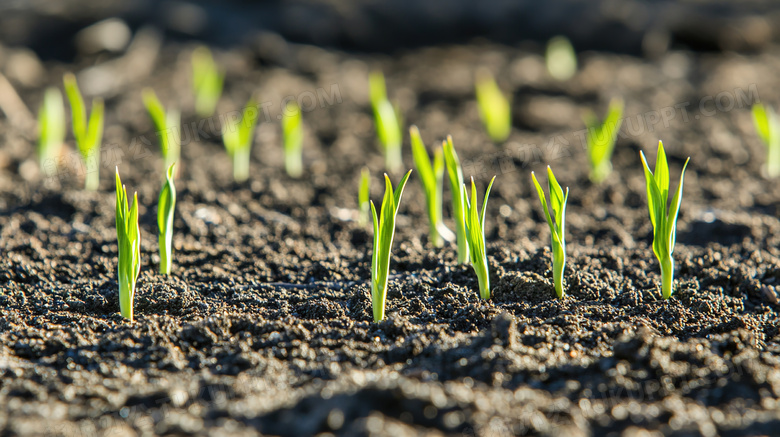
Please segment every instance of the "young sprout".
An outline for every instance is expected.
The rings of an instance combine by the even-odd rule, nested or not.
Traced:
[[[478,278],[481,298],[487,300],[491,295],[489,279],[489,274],[484,233],[485,215],[489,196],[495,177],[494,175],[489,184],[484,197],[481,212],[478,207],[476,187],[472,176],[471,181],[471,198],[470,202],[465,195],[466,185],[462,186],[466,204],[467,213],[465,218],[466,232],[471,261],[472,266]]]
[[[366,225],[368,220],[370,205],[370,173],[368,167],[363,167],[361,171],[361,176],[360,180],[358,197],[359,213],[359,225],[362,227]]]
[[[204,46],[200,46],[193,51],[192,58],[192,83],[196,101],[195,104],[196,113],[202,117],[208,117],[214,114],[215,109],[222,92],[224,78],[224,74],[220,71],[215,62],[209,49]]]
[[[752,113],[755,127],[760,138],[767,147],[767,155],[765,169],[767,177],[774,178],[780,175],[780,120],[777,114],[771,107],[758,103],[752,106]]]
[[[171,274],[172,254],[173,221],[176,198],[176,191],[173,178],[175,163],[172,163],[168,168],[166,175],[166,180],[163,184],[158,202],[158,226],[159,232],[158,237],[160,256],[160,274],[167,275]]]
[[[462,169],[459,159],[452,142],[452,137],[448,136],[446,141],[443,142],[443,150],[452,196],[452,214],[456,227],[456,238],[458,250],[458,262],[466,265],[469,261],[469,251],[465,225],[466,203],[465,192],[462,188],[464,184]]]
[[[577,58],[573,47],[568,39],[563,36],[556,36],[548,42],[546,53],[546,64],[548,71],[553,78],[560,81],[565,81],[573,77],[577,70]]]
[[[65,139],[65,119],[63,99],[59,90],[55,87],[51,87],[46,89],[43,103],[39,111],[39,140],[38,151],[40,166],[43,170],[47,162],[55,162],[59,154]]]
[[[622,124],[622,119],[624,104],[622,99],[614,99],[610,102],[607,114],[603,122],[600,122],[596,116],[592,111],[588,111],[584,114],[583,119],[587,128],[587,141],[588,153],[590,164],[590,178],[593,183],[601,183],[612,171],[611,159],[618,134]]]
[[[395,220],[405,185],[411,173],[411,169],[401,180],[394,193],[390,178],[385,174],[386,187],[381,209],[381,216],[378,216],[374,203],[370,202],[372,213],[374,234],[371,275],[371,292],[374,321],[378,322],[384,319],[390,257],[395,229]]]
[[[138,222],[138,209],[137,192],[134,196],[132,204],[128,209],[128,199],[126,187],[122,184],[117,167],[116,174],[116,225],[118,244],[118,274],[120,311],[122,316],[133,322],[133,302],[137,279],[140,272],[140,230]]]
[[[551,233],[551,240],[553,264],[553,275],[555,291],[559,299],[564,298],[563,277],[566,256],[565,251],[565,209],[569,191],[568,186],[564,194],[560,185],[557,181],[550,167],[547,167],[548,179],[548,186],[550,197],[549,206],[544,192],[533,171],[532,174],[532,179],[535,185]]]
[[[69,73],[63,77],[64,87],[71,107],[73,131],[77,146],[85,165],[85,188],[92,191],[97,190],[99,185],[100,149],[103,133],[103,125],[104,105],[102,99],[98,98],[93,99],[89,120],[87,123],[86,109],[74,75]]]
[[[242,113],[242,117],[234,123],[226,123],[223,127],[223,142],[227,151],[233,162],[233,176],[235,182],[243,182],[247,180],[249,175],[250,152],[254,134],[254,130],[258,119],[258,111],[254,98],[250,98]]]
[[[690,158],[686,160],[681,173],[679,184],[670,205],[667,205],[670,183],[670,175],[666,156],[661,140],[659,143],[654,174],[650,169],[643,153],[639,151],[644,168],[647,189],[649,214],[653,227],[653,251],[660,263],[662,278],[662,293],[663,299],[669,299],[673,292],[674,261],[672,257],[676,236],[676,224],[682,199],[684,173]]]
[[[181,120],[179,111],[173,108],[166,111],[154,91],[150,88],[143,89],[143,100],[148,112],[154,123],[160,138],[161,152],[164,159],[164,164],[165,168],[169,168],[174,163],[179,161],[180,155],[179,137],[172,131],[180,126]]]
[[[282,126],[285,161],[285,168],[288,175],[294,178],[299,178],[302,174],[302,153],[303,131],[302,117],[300,108],[295,101],[290,101],[287,105],[282,118]]]
[[[429,221],[429,235],[431,243],[436,247],[443,247],[444,241],[440,232],[443,228],[442,217],[442,200],[444,165],[444,161],[442,149],[435,150],[433,160],[430,157],[420,136],[419,128],[413,125],[410,129],[411,144],[415,165],[418,171],[420,178],[426,197]]]
[[[387,98],[385,82],[384,76],[381,71],[376,71],[371,73],[369,77],[370,97],[378,138],[385,152],[386,168],[388,171],[395,172],[401,169],[402,165],[401,150],[402,136],[399,112]]]
[[[488,69],[481,68],[477,70],[475,88],[480,117],[487,132],[493,142],[498,143],[505,141],[508,137],[511,131],[511,112],[510,99],[504,95],[498,86]]]

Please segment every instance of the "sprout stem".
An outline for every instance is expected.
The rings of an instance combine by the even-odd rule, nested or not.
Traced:
[[[664,260],[660,263],[662,279],[662,296],[664,300],[671,298],[673,291],[674,265],[673,257],[669,256]]]

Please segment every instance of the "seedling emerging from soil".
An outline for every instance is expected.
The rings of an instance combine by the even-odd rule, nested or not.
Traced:
[[[610,103],[607,114],[603,122],[599,121],[595,114],[591,111],[587,111],[583,118],[587,128],[587,139],[588,153],[590,164],[590,178],[592,182],[599,183],[606,179],[612,171],[611,159],[618,134],[622,124],[622,118],[624,106],[622,99],[613,99]]]
[[[177,136],[173,130],[180,126],[181,120],[179,111],[175,109],[169,109],[166,114],[165,109],[152,89],[147,88],[143,90],[143,100],[149,114],[158,132],[160,139],[161,153],[164,160],[164,167],[169,168],[174,163],[179,161],[180,157],[180,145]]]
[[[171,274],[172,254],[172,246],[173,228],[174,212],[176,200],[176,191],[173,178],[174,172],[175,162],[168,167],[166,175],[166,180],[162,187],[158,202],[158,226],[159,232],[158,236],[160,256],[160,274],[167,275]]]
[[[544,191],[532,171],[532,179],[538,193],[551,234],[551,240],[553,264],[553,277],[556,294],[561,300],[564,296],[563,281],[563,276],[566,256],[565,251],[565,209],[569,191],[568,186],[564,194],[560,185],[557,181],[550,167],[547,167],[548,179],[548,188],[550,196],[549,206]]]
[[[137,279],[140,272],[140,229],[138,223],[138,211],[137,192],[134,196],[132,204],[128,209],[128,200],[126,188],[122,183],[117,168],[116,173],[116,225],[118,244],[118,274],[120,310],[122,316],[133,322],[133,302]]]
[[[386,167],[387,171],[396,172],[402,167],[401,149],[402,139],[402,135],[399,115],[396,109],[387,98],[384,75],[379,70],[371,73],[369,77],[370,97],[378,138],[385,152]]]
[[[97,190],[99,185],[100,149],[103,133],[103,126],[104,104],[101,98],[93,99],[89,122],[87,122],[86,109],[74,75],[69,73],[63,79],[65,91],[71,106],[73,131],[77,146],[85,165],[85,189],[90,190]]]
[[[442,200],[444,165],[444,161],[442,149],[435,150],[433,160],[430,157],[420,136],[419,130],[415,125],[410,128],[411,145],[414,159],[426,197],[429,220],[429,235],[431,243],[436,247],[442,247],[444,243],[440,230],[443,228],[442,217]]]
[[[760,104],[754,104],[752,107],[753,120],[758,134],[767,147],[767,155],[765,169],[767,177],[772,178],[780,176],[780,120],[775,112],[771,107]]]
[[[388,279],[390,256],[395,229],[395,220],[405,185],[411,173],[411,169],[401,180],[394,193],[390,178],[385,174],[386,187],[381,209],[381,217],[377,215],[376,207],[370,202],[372,213],[374,234],[373,243],[371,288],[373,313],[375,323],[384,320],[386,295]]]
[[[202,45],[194,50],[192,56],[192,83],[196,101],[195,104],[196,113],[202,117],[209,117],[214,113],[218,101],[221,95],[224,81],[224,75],[218,68],[209,49]]]
[[[250,152],[254,134],[254,130],[258,119],[258,109],[253,97],[250,99],[243,111],[241,119],[234,123],[226,123],[223,127],[223,142],[227,151],[233,162],[233,176],[235,182],[243,182],[247,180],[249,175]]]
[[[684,173],[690,158],[686,160],[682,170],[679,184],[670,205],[667,205],[670,183],[670,177],[668,165],[662,142],[659,142],[654,174],[650,169],[643,153],[640,153],[646,179],[649,212],[654,231],[653,250],[660,264],[662,277],[662,295],[664,299],[669,299],[673,292],[673,286],[674,264],[672,256],[676,237],[676,223],[682,199]]]
[[[498,143],[502,142],[507,139],[511,131],[511,109],[510,100],[501,91],[490,72],[485,69],[478,69],[477,74],[475,88],[477,101],[479,108],[480,117],[487,132],[493,142]]]
[[[477,192],[473,177],[471,179],[471,202],[466,197],[466,205],[467,211],[465,223],[467,230],[467,235],[471,261],[472,266],[478,278],[481,298],[487,300],[491,297],[488,266],[484,234],[485,215],[489,196],[495,177],[494,175],[489,184],[484,197],[481,213],[479,209],[477,199]],[[464,198],[466,188],[463,184]]]
[[[452,215],[456,225],[456,238],[458,250],[458,262],[462,264],[469,262],[469,254],[468,241],[466,235],[466,203],[465,192],[463,189],[464,183],[463,174],[460,162],[452,142],[452,137],[448,136],[446,141],[443,142],[443,149],[446,166],[452,194]]]
[[[359,224],[361,227],[366,225],[367,223],[370,207],[370,173],[368,168],[364,167],[361,171],[361,175],[358,194],[359,216]]]
[[[560,81],[565,81],[573,77],[577,70],[577,58],[573,47],[568,39],[563,36],[556,36],[548,42],[546,53],[546,64],[548,71],[553,78]]]
[[[39,140],[38,151],[40,166],[43,169],[47,161],[55,161],[59,155],[64,141],[66,128],[65,123],[64,105],[62,95],[56,87],[51,87],[46,90],[43,103],[39,111]]]
[[[299,178],[302,174],[302,156],[303,128],[301,111],[299,105],[294,101],[290,101],[287,105],[285,112],[282,118],[282,125],[285,161],[285,168],[288,175],[294,178]]]

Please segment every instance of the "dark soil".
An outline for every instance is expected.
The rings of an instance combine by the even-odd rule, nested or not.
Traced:
[[[654,61],[592,52],[582,53],[580,73],[568,83],[556,83],[546,75],[539,48],[517,49],[482,44],[422,49],[387,57],[351,55],[269,39],[252,47],[216,53],[227,70],[227,87],[219,114],[239,109],[254,88],[270,106],[270,120],[258,127],[249,183],[233,184],[229,161],[216,135],[184,144],[175,225],[174,276],[165,279],[157,273],[156,201],[162,173],[156,138],[139,96],[143,86],[154,86],[164,103],[182,102],[186,123],[199,123],[190,106],[187,60],[192,46],[164,44],[151,75],[130,67],[115,72],[118,85],[106,92],[107,119],[100,193],[82,192],[78,167],[68,164],[56,174],[37,171],[32,133],[0,119],[0,435],[255,435],[494,436],[517,435],[584,436],[777,436],[780,431],[780,345],[777,289],[780,276],[779,185],[760,176],[764,150],[753,130],[744,96],[775,104],[780,98],[780,51],[748,55],[672,51]],[[458,265],[452,244],[440,250],[428,244],[424,196],[414,174],[403,197],[393,254],[386,321],[372,322],[369,293],[371,231],[354,221],[359,168],[372,168],[372,199],[380,201],[383,158],[376,145],[367,97],[367,72],[375,66],[385,71],[391,96],[398,99],[408,122],[418,124],[429,147],[451,133],[466,170],[482,191],[492,174],[498,175],[488,207],[486,231],[494,297],[480,301],[472,268]],[[684,159],[690,156],[675,253],[677,293],[670,301],[661,301],[639,150],[653,160],[658,139],[664,140],[675,185]],[[135,304],[136,322],[128,323],[118,315],[113,169],[117,165],[129,190],[137,190],[141,204],[142,264]],[[567,299],[553,298],[548,230],[529,175],[548,164],[569,188]],[[615,171],[602,186],[587,182],[587,160],[577,136],[585,107],[603,111],[614,95],[626,98],[628,116],[614,158]],[[283,174],[277,115],[283,97],[335,87],[339,98],[306,113],[305,176],[296,181]],[[481,128],[471,85],[476,66],[492,68],[504,90],[512,90],[515,128],[506,145],[492,145]],[[46,64],[40,84],[13,83],[26,103],[37,109],[44,84],[59,84],[64,71],[105,65],[93,58],[78,65]],[[404,162],[413,164],[406,144]]]

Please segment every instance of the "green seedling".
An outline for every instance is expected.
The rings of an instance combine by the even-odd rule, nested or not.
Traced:
[[[158,132],[160,139],[161,152],[164,160],[164,164],[165,168],[169,168],[174,163],[179,161],[180,157],[180,148],[179,139],[175,133],[174,130],[180,126],[181,120],[179,111],[172,108],[166,112],[163,106],[153,90],[149,88],[143,89],[143,100],[149,114]]]
[[[368,168],[364,167],[361,171],[361,175],[358,194],[359,216],[359,225],[362,227],[367,224],[370,208],[370,173]]]
[[[220,70],[214,60],[210,50],[204,46],[200,46],[193,51],[192,58],[192,82],[195,99],[195,105],[196,113],[202,117],[208,117],[214,114],[217,104],[222,92],[224,79],[224,75]]]
[[[173,228],[174,212],[176,200],[176,190],[173,179],[175,162],[168,167],[166,174],[166,180],[163,184],[158,202],[158,226],[159,232],[158,237],[160,256],[160,273],[164,275],[170,275],[172,263],[172,246]]]
[[[62,95],[60,91],[55,87],[51,87],[46,89],[42,106],[39,111],[39,138],[38,151],[40,167],[43,170],[46,162],[55,162],[60,155],[66,132],[64,106]]]
[[[548,188],[550,197],[549,206],[544,191],[532,171],[532,179],[538,193],[551,234],[554,288],[559,299],[563,299],[564,295],[563,280],[566,259],[565,242],[565,213],[569,190],[568,187],[564,193],[560,185],[557,181],[550,167],[547,167],[548,181]]]
[[[511,110],[510,99],[503,94],[489,71],[485,69],[478,69],[475,86],[476,97],[478,104],[480,117],[487,132],[493,142],[498,143],[505,141],[511,133]]]
[[[489,278],[489,273],[484,235],[485,215],[489,196],[495,177],[494,175],[489,184],[484,197],[481,212],[479,209],[477,201],[477,192],[473,177],[471,179],[471,200],[469,201],[465,194],[466,186],[462,186],[466,203],[467,210],[465,223],[471,262],[473,268],[478,278],[481,298],[486,300],[490,298],[491,294]]]
[[[411,173],[411,169],[401,180],[394,193],[390,178],[385,174],[386,187],[381,209],[381,216],[378,216],[374,203],[370,202],[372,213],[374,234],[371,275],[371,292],[374,321],[378,322],[384,319],[389,267],[391,251],[395,229],[395,220],[405,185]]]
[[[548,71],[553,78],[560,81],[566,81],[573,77],[577,70],[577,59],[575,51],[569,40],[563,36],[556,36],[548,42],[546,53],[546,64]]]
[[[588,111],[584,114],[583,119],[587,128],[587,140],[588,154],[590,165],[590,180],[595,183],[600,183],[608,177],[612,170],[611,158],[613,153],[618,134],[622,124],[622,120],[624,104],[622,99],[613,99],[610,103],[607,114],[603,122],[599,121],[597,117],[592,111]]]
[[[254,98],[250,98],[243,111],[241,118],[232,123],[226,123],[223,127],[223,142],[227,151],[233,162],[233,176],[235,182],[243,182],[248,179],[251,147],[253,140],[254,130],[258,120],[258,110]]]
[[[122,316],[133,322],[133,304],[136,284],[140,271],[140,230],[138,222],[138,209],[137,192],[134,196],[132,205],[128,205],[128,199],[126,187],[122,184],[117,167],[116,174],[116,225],[118,244],[118,274],[120,311]]]
[[[444,241],[441,231],[443,229],[442,216],[442,199],[444,168],[444,161],[442,149],[435,150],[432,161],[421,138],[419,130],[415,125],[410,128],[411,145],[415,164],[419,174],[422,186],[426,196],[429,221],[429,235],[431,243],[436,247],[443,247]]]
[[[770,107],[759,103],[752,106],[752,114],[755,127],[760,138],[767,147],[767,154],[765,168],[766,177],[773,178],[780,176],[780,120],[776,112]]]
[[[673,293],[674,264],[672,256],[676,238],[676,224],[682,200],[684,173],[690,158],[686,160],[682,170],[679,184],[670,205],[667,205],[670,183],[670,175],[666,156],[661,140],[659,143],[654,174],[650,169],[644,155],[640,150],[640,154],[645,173],[648,199],[648,206],[650,217],[653,227],[653,251],[659,261],[662,275],[662,293],[663,299],[669,299]]]
[[[399,112],[387,98],[385,81],[384,76],[379,70],[371,73],[369,77],[370,97],[378,138],[385,152],[386,167],[387,171],[396,172],[402,168],[401,146],[402,142],[402,135]]]
[[[464,185],[463,173],[459,159],[452,142],[452,137],[448,136],[446,141],[443,142],[443,150],[452,196],[452,215],[455,222],[456,230],[456,239],[458,250],[458,262],[466,265],[469,261],[469,253],[468,242],[466,234],[466,203],[465,192],[462,188]]]
[[[99,98],[93,99],[89,121],[87,122],[86,110],[84,102],[74,75],[69,73],[63,77],[64,87],[71,107],[73,131],[77,146],[85,165],[85,189],[93,191],[99,188],[100,147],[103,134],[104,112],[103,100]]]
[[[286,107],[285,113],[282,118],[282,124],[283,140],[285,160],[285,168],[288,175],[294,178],[299,178],[302,174],[302,154],[303,132],[302,114],[299,105],[294,101],[290,101]]]

